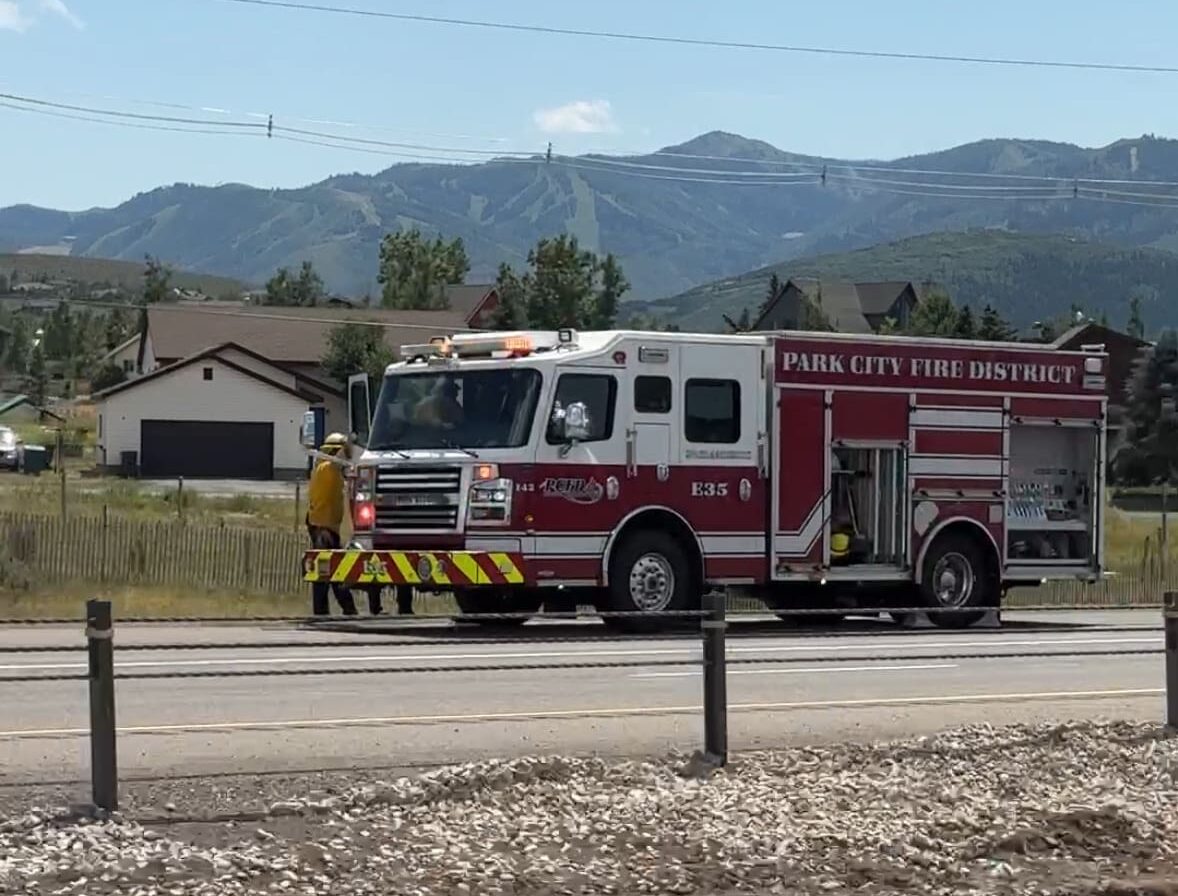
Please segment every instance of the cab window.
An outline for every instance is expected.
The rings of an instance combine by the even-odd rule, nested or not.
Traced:
[[[614,422],[617,387],[617,380],[611,375],[565,373],[559,377],[553,407],[567,408],[571,403],[580,402],[585,405],[590,419],[591,433],[585,442],[602,441],[611,439]],[[558,444],[562,441],[553,425],[550,411],[546,439],[549,444]]]

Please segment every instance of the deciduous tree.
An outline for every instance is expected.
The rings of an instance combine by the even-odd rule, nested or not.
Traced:
[[[470,269],[469,260],[461,237],[446,243],[440,236],[431,241],[427,240],[418,228],[386,234],[381,242],[379,252],[378,282],[382,288],[382,303],[385,307],[408,309],[444,309],[449,307],[444,287],[463,283]]]
[[[275,275],[266,283],[265,303],[269,305],[292,306],[313,306],[321,304],[326,296],[326,289],[323,281],[310,261],[303,261],[297,274],[292,274],[288,268],[279,268]]]
[[[615,325],[621,299],[629,289],[629,284],[616,258],[610,254],[600,260],[595,253],[581,248],[576,238],[568,234],[541,240],[528,254],[529,269],[521,275],[505,264],[500,267],[498,278],[501,306],[492,325],[499,329],[516,329],[524,326],[541,329],[557,329],[567,327],[586,329],[608,329]]]
[[[328,345],[322,360],[324,369],[337,381],[346,382],[349,376],[365,372],[378,381],[383,378],[385,367],[394,360],[394,354],[385,342],[382,327],[355,323],[346,323],[332,329],[328,336]]]

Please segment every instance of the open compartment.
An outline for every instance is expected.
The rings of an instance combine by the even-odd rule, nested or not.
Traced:
[[[1052,422],[1012,423],[1009,433],[1009,489],[1006,504],[1007,557],[1009,564],[1044,565],[1091,565],[1096,549],[1094,535],[1100,510],[1100,429],[1090,422]]]
[[[867,564],[901,566],[907,551],[905,517],[906,454],[903,445],[893,444],[852,443],[839,441],[832,447],[830,492],[831,498],[830,542],[832,566]]]

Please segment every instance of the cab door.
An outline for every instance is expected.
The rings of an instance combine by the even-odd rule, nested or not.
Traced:
[[[767,471],[765,467],[766,415],[764,347],[758,342],[694,344],[680,352],[676,418],[680,426],[678,460],[671,478],[675,509],[682,508],[690,525],[700,537],[705,557],[705,572],[709,581],[736,583],[763,579],[767,573]]]
[[[637,490],[627,476],[627,461],[631,374],[622,363],[599,362],[557,365],[552,372],[552,381],[541,409],[541,422],[531,494],[527,503],[530,529],[534,536],[534,572],[539,583],[600,583],[603,575],[603,557],[610,534],[638,498]],[[587,417],[587,430],[572,443],[562,436],[560,425],[553,422],[554,412],[564,410],[579,404]]]
[[[373,407],[373,400],[367,372],[349,376],[347,384],[347,399],[349,433],[354,443],[361,448],[367,447],[370,435]]]

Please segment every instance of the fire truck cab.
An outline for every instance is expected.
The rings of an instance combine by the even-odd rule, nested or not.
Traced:
[[[345,550],[306,553],[306,578],[372,586],[400,584],[453,593],[463,612],[535,612],[543,605],[592,604],[605,611],[696,609],[706,588],[736,588],[786,617],[795,608],[828,608],[834,614],[917,605],[960,611],[929,616],[941,625],[969,625],[999,603],[1007,588],[1059,579],[1095,581],[1102,575],[1107,357],[1101,347],[1070,353],[1025,344],[801,332],[728,335],[564,330],[557,332],[467,333],[402,348],[402,361],[389,366],[374,401],[364,375],[348,382],[352,429],[358,445],[353,496],[354,543]]]

